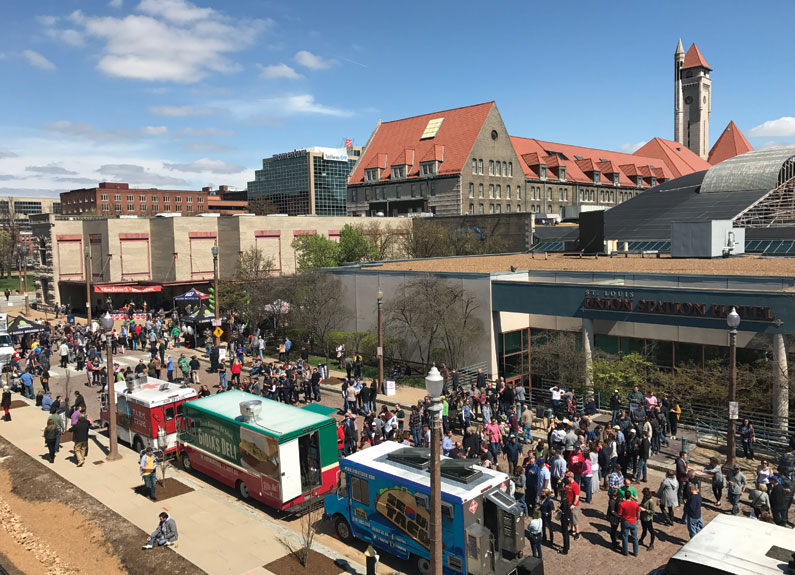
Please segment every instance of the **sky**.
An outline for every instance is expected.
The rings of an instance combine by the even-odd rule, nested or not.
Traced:
[[[48,195],[109,181],[125,181],[138,188],[189,189],[226,184],[244,189],[265,156],[309,146],[340,147],[347,137],[363,146],[379,120],[386,121],[494,100],[511,135],[630,152],[653,137],[673,138],[673,55],[679,37],[686,49],[695,41],[712,69],[711,144],[733,119],[755,148],[795,143],[795,47],[788,29],[795,13],[792,2],[769,1],[751,10],[747,2],[501,2],[345,2],[232,0],[2,0],[0,8],[0,195]]]

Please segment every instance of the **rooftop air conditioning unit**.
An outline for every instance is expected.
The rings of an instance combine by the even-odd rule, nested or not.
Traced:
[[[262,400],[248,400],[246,401],[240,402],[239,406],[241,415],[245,421],[249,422],[256,420],[262,409]]]

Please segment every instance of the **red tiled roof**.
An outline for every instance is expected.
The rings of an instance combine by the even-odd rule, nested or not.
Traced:
[[[391,164],[397,166],[401,165],[405,165],[412,166],[414,163],[415,151],[412,149],[407,149],[397,155],[396,160]]]
[[[729,123],[710,151],[709,156],[709,163],[713,165],[730,158],[753,150],[753,148],[733,121]]]
[[[712,70],[694,42],[686,53],[682,69],[698,67],[703,67],[709,70]]]
[[[379,157],[386,156],[391,167],[406,150],[413,149],[420,161],[436,160],[440,162],[438,174],[452,174],[461,173],[469,160],[469,155],[487,117],[495,104],[493,101],[477,105],[436,112],[380,124],[350,178],[350,184],[359,184],[364,182],[364,169],[371,167],[382,167]],[[429,121],[438,118],[445,118],[434,138],[420,139]],[[415,162],[408,170],[408,178],[418,176],[420,168],[419,162]],[[385,170],[381,175],[382,181],[391,178],[390,170]]]
[[[534,179],[539,179],[540,163],[550,167],[554,165],[566,167],[566,181],[593,185],[593,171],[598,170],[604,174],[618,173],[620,186],[637,187],[637,182],[634,176],[639,173],[640,166],[645,166],[648,174],[652,172],[660,183],[675,176],[664,160],[651,156],[644,156],[542,141],[528,138],[510,137],[515,149],[526,177]],[[558,174],[547,169],[547,181],[558,181]],[[555,157],[555,164],[545,160]],[[650,181],[645,181],[643,186],[650,187]],[[561,158],[561,154],[567,159]]]
[[[363,165],[366,168],[377,168],[386,169],[388,159],[387,154],[381,153],[374,153],[368,158],[367,163]]]
[[[685,146],[677,142],[654,137],[632,155],[639,156],[645,159],[654,159],[652,163],[656,166],[661,163],[668,168],[673,177],[678,177],[695,172],[709,169],[711,165]],[[671,178],[667,174],[665,178]]]

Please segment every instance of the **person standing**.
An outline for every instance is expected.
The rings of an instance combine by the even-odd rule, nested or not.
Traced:
[[[570,516],[573,534],[575,540],[579,540],[580,536],[578,524],[579,524],[580,486],[575,480],[572,472],[568,472],[566,475],[566,479],[565,496],[569,503],[570,509]]]
[[[711,483],[716,505],[720,506],[725,481],[722,469],[716,457],[711,457],[709,463],[709,467],[705,467],[704,472],[711,475]]]
[[[90,424],[85,414],[86,413],[80,413],[76,423],[72,425],[69,431],[71,431],[74,443],[74,451],[78,467],[82,467],[84,465],[87,452]]]
[[[618,511],[622,521],[622,552],[624,556],[628,555],[628,541],[631,534],[633,541],[633,556],[638,556],[638,550],[637,521],[640,514],[640,506],[632,498],[631,494],[628,489],[624,494],[624,500],[619,504]]]
[[[48,449],[48,457],[50,462],[54,463],[56,448],[56,443],[59,436],[60,432],[54,421],[48,418],[47,424],[44,430],[44,434],[45,443]]]
[[[532,556],[535,558],[542,559],[542,539],[543,521],[540,510],[536,510],[533,515],[533,517],[528,526],[526,531],[526,535],[530,542],[532,551]]]
[[[563,543],[560,553],[567,556],[570,546],[570,538],[569,529],[571,513],[571,508],[567,497],[561,497],[559,509],[560,509],[560,521]]]
[[[739,464],[735,463],[726,475],[728,489],[727,494],[728,500],[732,507],[731,511],[732,515],[738,515],[739,511],[739,501],[747,486],[746,478],[742,472]]]
[[[648,531],[650,535],[650,542],[647,550],[651,551],[654,547],[655,535],[653,524],[654,516],[657,510],[657,506],[649,488],[644,486],[642,493],[642,500],[640,504],[641,511],[640,520],[641,518],[642,531],[639,542],[641,546]]]
[[[621,527],[621,517],[618,512],[621,501],[618,493],[616,490],[609,498],[607,511],[606,513],[610,526],[610,533],[612,549],[615,551],[621,551],[621,545],[619,541],[618,534]]]
[[[749,419],[745,417],[739,431],[745,458],[754,460],[755,456],[754,451],[755,433],[754,428]]]
[[[11,421],[10,411],[11,399],[11,394],[10,390],[8,386],[3,386],[2,397],[0,404],[5,412],[3,417],[4,421]]]
[[[701,512],[702,499],[697,484],[689,484],[690,495],[685,505],[685,515],[687,523],[688,532],[691,539],[703,528],[703,522]]]
[[[612,415],[611,420],[610,426],[612,427],[618,423],[619,417],[621,410],[621,400],[619,394],[619,390],[615,388],[613,396],[610,399],[610,407]]]
[[[666,472],[666,478],[661,482],[657,495],[659,499],[661,511],[663,511],[667,525],[672,526],[674,523],[674,513],[673,509],[679,507],[678,491],[679,493],[679,484],[675,476],[674,470],[670,469]]]
[[[635,481],[637,482],[641,481],[645,483],[647,480],[647,462],[650,456],[651,447],[651,443],[647,433],[644,431],[642,440],[640,442],[638,452],[638,458],[634,475]]]
[[[686,452],[680,451],[679,455],[675,461],[676,479],[678,482],[678,490],[677,495],[679,504],[682,504],[685,498],[685,491],[688,480],[687,470],[688,472],[688,456]]]
[[[157,461],[151,446],[150,446],[145,449],[145,453],[141,457],[139,466],[140,468],[140,472],[144,482],[144,490],[149,489],[149,496],[154,502],[156,499],[156,467]]]
[[[554,534],[552,518],[554,510],[554,502],[550,496],[551,491],[549,489],[545,489],[540,494],[541,498],[539,506],[541,512],[542,524],[542,538],[544,543],[548,543],[550,547],[554,547]]]

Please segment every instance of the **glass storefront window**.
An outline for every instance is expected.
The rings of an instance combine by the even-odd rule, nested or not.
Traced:
[[[673,368],[673,344],[669,341],[646,340],[647,359],[654,365],[663,368]]]
[[[614,336],[596,334],[594,337],[594,347],[599,351],[606,354],[618,356],[619,351],[619,342],[618,337]]]
[[[524,330],[519,330],[517,331],[508,332],[503,334],[504,340],[504,354],[507,355],[520,352],[523,350],[523,340],[522,336]]]
[[[645,351],[645,340],[637,338],[621,337],[620,340],[620,348],[622,356],[633,354],[638,354],[644,357]]]
[[[676,367],[685,367],[694,366],[699,368],[702,367],[702,345],[698,344],[694,344],[677,342],[675,345],[675,359]]]

